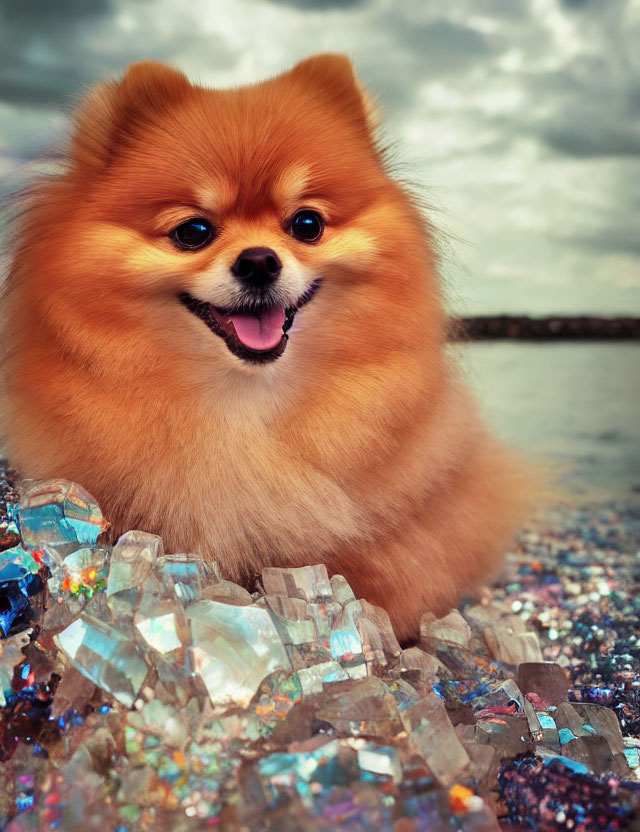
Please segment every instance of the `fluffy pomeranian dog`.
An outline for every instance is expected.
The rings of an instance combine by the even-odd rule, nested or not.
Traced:
[[[376,110],[345,56],[328,54],[311,57],[278,77],[238,89],[214,90],[191,84],[180,71],[151,61],[131,65],[122,80],[95,87],[78,108],[65,171],[35,188],[18,230],[4,297],[4,429],[10,461],[26,477],[76,480],[97,498],[116,535],[133,528],[161,534],[167,552],[192,551],[218,562],[225,577],[251,585],[263,567],[325,563],[330,572],[345,575],[357,595],[386,608],[401,640],[416,636],[422,611],[444,612],[499,566],[501,555],[527,510],[526,479],[509,453],[486,432],[475,404],[445,353],[447,323],[438,286],[431,236],[413,198],[390,176],[376,138]]]

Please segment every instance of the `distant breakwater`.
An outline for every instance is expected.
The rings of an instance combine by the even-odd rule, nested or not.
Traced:
[[[459,341],[514,339],[527,340],[619,340],[640,339],[640,317],[552,316],[539,317],[500,315],[453,317],[450,321],[449,340]]]

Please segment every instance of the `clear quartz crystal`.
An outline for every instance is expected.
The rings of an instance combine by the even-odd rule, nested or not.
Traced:
[[[184,608],[173,600],[161,600],[145,609],[140,610],[134,615],[133,624],[146,645],[156,652],[165,655],[182,649],[190,643],[190,630]]]
[[[384,775],[388,775],[394,783],[399,783],[402,779],[402,770],[399,758],[396,749],[386,746],[377,745],[370,742],[363,742],[363,745],[357,749],[357,758],[358,764],[362,770]]]
[[[427,652],[434,653],[439,642],[445,642],[463,647],[468,647],[471,636],[471,629],[458,610],[452,610],[445,616],[438,619],[433,613],[425,612],[422,616],[420,623],[420,646]]]
[[[275,625],[285,644],[308,644],[314,642],[318,637],[316,626],[309,616],[307,603],[301,599],[277,595],[265,595],[264,599]]]
[[[168,580],[176,597],[184,604],[201,599],[205,588],[220,581],[220,577],[216,563],[205,563],[200,556],[193,554],[176,554],[159,556],[157,566],[159,575]]]
[[[529,692],[535,692],[548,705],[556,706],[567,700],[568,684],[567,676],[559,665],[552,662],[523,662],[518,665],[517,672],[517,684],[525,695]]]
[[[158,536],[139,531],[129,531],[121,536],[114,547],[111,556],[109,573],[106,591],[107,597],[142,585],[153,569],[157,560],[163,553],[162,539]]]
[[[362,679],[349,681],[326,690],[323,699],[316,712],[317,718],[327,722],[339,732],[360,735],[388,737],[399,732],[402,728],[395,699],[390,689],[382,680],[372,676]]]
[[[443,702],[433,693],[417,702],[413,707],[403,710],[400,714],[403,724],[409,735],[409,744],[424,760],[436,779],[443,785],[451,786],[469,763],[469,756],[457,736],[446,713]]]
[[[399,828],[403,820],[424,829],[494,832],[497,828],[480,796],[493,792],[501,761],[519,754],[536,755],[546,763],[558,758],[577,772],[613,775],[623,783],[638,767],[638,741],[623,736],[614,708],[567,701],[567,677],[558,664],[540,661],[538,638],[509,603],[478,604],[439,618],[424,614],[419,647],[400,648],[386,611],[356,597],[344,578],[320,566],[266,569],[253,597],[245,588],[221,579],[216,566],[193,554],[163,555],[161,539],[139,531],[126,532],[113,548],[96,542],[103,520],[91,498],[70,482],[26,484],[22,527],[30,545],[37,541],[43,552],[31,553],[20,546],[1,552],[3,601],[17,599],[15,582],[42,575],[45,616],[33,628],[0,641],[0,686],[9,700],[3,716],[46,750],[48,758],[20,745],[10,765],[36,760],[23,778],[8,777],[8,789],[23,789],[14,805],[29,807],[31,772],[39,772],[35,811],[20,811],[11,821],[11,830],[32,829],[46,814],[47,825],[83,830],[89,817],[101,828],[137,828],[142,819],[164,829],[198,829],[206,821],[248,829],[265,820],[275,827],[312,829],[317,820],[336,827],[345,815],[360,828]],[[44,718],[46,740],[37,734],[39,714],[48,694],[54,699]],[[44,691],[55,673],[61,681]]]
[[[303,695],[309,695],[321,693],[325,685],[335,682],[348,680],[349,676],[339,663],[335,661],[327,661],[297,670],[302,689]]]
[[[385,655],[389,659],[393,659],[400,655],[401,651],[400,645],[394,632],[388,612],[384,609],[374,605],[363,599],[360,602],[363,616],[370,620],[379,632],[380,638]]]
[[[594,732],[604,737],[614,754],[622,753],[624,749],[624,740],[618,718],[612,709],[593,704],[574,703],[573,707],[583,722],[582,727],[582,733],[590,733]]]
[[[484,629],[484,638],[490,654],[499,661],[515,667],[524,662],[542,662],[542,655],[539,640],[536,633],[525,629],[522,620],[516,616],[510,616],[501,621],[496,623]]]
[[[344,604],[351,600],[356,600],[354,593],[347,581],[342,575],[333,575],[330,580],[331,589],[335,600],[340,604]]]
[[[243,606],[250,605],[253,601],[252,597],[248,591],[242,587],[230,581],[223,580],[219,580],[204,587],[201,591],[201,598],[205,600],[212,600],[234,605]]]
[[[247,707],[265,676],[278,669],[290,670],[291,665],[279,634],[267,610],[251,607],[234,606],[212,601],[204,600],[190,604],[187,610],[192,636],[191,659],[194,673],[202,682],[214,706],[223,707],[232,705]]]
[[[148,666],[140,652],[130,637],[119,632],[107,624],[84,613],[57,635],[54,640],[76,668],[95,684],[112,694],[122,704],[131,707],[147,675]]]
[[[332,600],[333,596],[332,589],[325,565],[319,565],[290,568],[267,568],[262,571],[262,583],[266,594],[283,595],[293,598],[299,598],[308,602],[316,602]]]

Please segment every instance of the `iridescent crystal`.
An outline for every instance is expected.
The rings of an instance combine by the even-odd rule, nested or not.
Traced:
[[[523,625],[522,621],[513,615],[509,620],[484,629],[484,637],[488,648],[492,656],[499,661],[509,665],[516,666],[524,662],[542,662],[542,655],[537,634],[531,631],[522,631]]]
[[[356,600],[355,594],[345,578],[341,575],[336,574],[331,577],[330,584],[334,599],[341,604],[344,604],[352,600]]]
[[[531,751],[533,747],[533,742],[525,715],[521,712],[517,714],[508,714],[492,715],[478,720],[475,726],[475,737],[477,742],[491,745],[498,750],[502,756],[514,756],[518,754]]]
[[[535,692],[548,705],[556,706],[567,700],[568,682],[565,672],[555,662],[523,662],[518,665],[517,672],[517,684],[525,695],[529,692]]]
[[[397,750],[391,747],[380,745],[370,742],[362,741],[362,745],[357,748],[357,758],[358,764],[362,770],[372,772],[378,774],[389,776],[394,783],[399,783],[402,779],[402,769],[398,755]]]
[[[185,747],[189,739],[189,727],[183,715],[173,707],[164,704],[156,698],[144,703],[138,710],[130,712],[127,716],[127,724],[144,734],[160,738],[168,747],[180,749]]]
[[[279,787],[285,787],[294,786],[303,797],[310,797],[312,793],[309,783],[321,781],[326,784],[331,782],[331,774],[334,769],[333,761],[337,759],[344,743],[336,739],[327,741],[323,738],[314,738],[311,742],[314,747],[291,753],[276,752],[260,760],[258,764],[258,770],[261,777],[267,780],[276,793]],[[343,768],[339,767],[339,782],[344,779]]]
[[[364,664],[364,654],[362,642],[356,623],[362,612],[360,601],[350,601],[345,604],[341,613],[335,621],[330,634],[330,644],[331,656],[346,666],[353,667]]]
[[[474,698],[472,705],[474,712],[478,712],[488,710],[498,713],[511,706],[511,713],[521,712],[523,708],[523,697],[522,693],[516,684],[512,679],[507,679],[506,681],[496,686],[483,696],[478,696]]]
[[[330,601],[315,603],[310,602],[306,604],[307,616],[314,622],[317,633],[317,641],[324,646],[329,646],[331,632],[337,619],[340,615],[342,611],[342,605],[335,601]]]
[[[267,570],[253,597],[244,587],[220,579],[216,568],[196,555],[163,555],[160,539],[135,531],[123,535],[114,549],[94,542],[83,543],[62,512],[72,484],[33,486],[24,511],[51,513],[52,541],[32,551],[18,545],[6,552],[7,531],[17,508],[0,468],[0,611],[9,626],[36,626],[0,642],[0,758],[4,764],[0,825],[14,832],[48,829],[199,829],[357,829],[497,832],[489,809],[500,786],[506,825],[564,828],[593,824],[622,829],[640,810],[640,794],[631,781],[639,774],[637,641],[636,592],[621,585],[637,568],[635,555],[628,558],[629,571],[620,576],[593,543],[602,535],[592,517],[587,547],[575,552],[575,529],[561,542],[562,560],[573,571],[570,582],[553,565],[558,543],[535,547],[490,600],[437,619],[428,613],[422,619],[422,647],[400,648],[386,612],[356,597],[345,580],[321,566]],[[41,620],[23,616],[23,605],[49,606]],[[23,591],[35,575],[43,580],[43,590],[34,596]],[[538,632],[545,656],[559,663],[531,661],[538,650]],[[569,704],[566,679],[572,679]]]
[[[614,754],[622,753],[624,749],[624,741],[619,720],[615,712],[611,709],[594,704],[574,703],[573,707],[583,722],[582,733],[596,733],[605,738]]]
[[[286,651],[271,617],[266,610],[253,607],[234,606],[212,601],[204,600],[190,604],[187,609],[187,615],[190,621],[193,645],[190,649],[193,672],[202,682],[213,705],[223,709],[230,706],[247,707],[264,677],[278,669],[290,670],[291,666]]]
[[[317,718],[329,723],[336,731],[354,736],[362,735],[388,737],[402,730],[395,698],[387,685],[381,679],[371,676],[363,679],[351,681],[326,689],[321,703],[316,710]]]
[[[172,600],[161,600],[145,609],[139,611],[134,614],[133,622],[145,645],[160,654],[165,655],[181,649],[190,644],[190,633],[189,626],[183,606]]]
[[[77,669],[95,684],[107,691],[126,706],[131,707],[146,677],[149,668],[139,650],[130,637],[123,634],[107,624],[86,614],[82,615],[54,637],[55,642]]]
[[[409,745],[420,754],[435,777],[442,785],[452,785],[460,773],[469,763],[469,757],[457,736],[446,713],[443,703],[434,692],[400,713],[403,725],[409,734]]]
[[[108,572],[108,562],[110,550],[108,547],[83,547],[69,554],[51,569],[51,576],[47,582],[50,595],[50,602],[43,620],[43,628],[49,633],[58,631],[68,625],[82,610],[95,593],[104,589]]]
[[[251,604],[253,601],[251,594],[244,588],[230,581],[223,580],[219,580],[204,587],[201,592],[201,596],[203,600],[211,600],[234,605],[243,606]]]
[[[335,661],[328,661],[302,668],[297,671],[303,694],[306,696],[322,692],[324,685],[335,682],[348,680],[349,676],[339,663]]]
[[[163,546],[162,539],[158,536],[135,530],[127,532],[120,537],[112,550],[106,592],[108,596],[141,586],[154,568],[157,560],[163,553]]]
[[[471,629],[458,610],[451,610],[447,615],[438,619],[432,612],[425,612],[422,616],[420,623],[420,645],[426,652],[435,653],[439,642],[445,642],[458,645],[462,647],[467,647],[471,637]]]
[[[307,605],[303,600],[279,595],[265,595],[264,599],[275,625],[285,644],[307,644],[315,641],[318,635],[314,622],[308,617]]]
[[[33,555],[21,548],[17,547],[0,552],[0,638],[6,638],[30,627],[40,621],[45,602],[46,580],[47,570]]]
[[[363,599],[360,602],[363,616],[370,620],[378,630],[385,654],[388,659],[396,658],[401,652],[401,648],[393,629],[389,615],[387,611],[380,607],[376,606]]]
[[[158,557],[157,568],[160,576],[167,579],[171,582],[176,597],[184,604],[201,599],[204,588],[220,581],[220,577],[216,563],[207,563],[197,554],[173,554]]]
[[[551,714],[544,712],[537,712],[538,720],[543,733],[542,744],[553,749],[559,747],[559,737],[556,723]]]
[[[21,486],[18,520],[22,539],[25,546],[31,549],[37,549],[45,544],[66,554],[83,545],[94,546],[100,533],[106,526],[101,512],[94,498],[79,484],[57,479],[42,481],[24,480]]]
[[[16,666],[20,664],[24,659],[23,649],[30,643],[30,638],[27,633],[21,632],[4,640],[0,641],[0,707],[3,707],[6,703],[4,691],[10,691],[12,688],[12,682],[14,675]]]
[[[262,583],[266,594],[283,595],[293,598],[299,598],[308,602],[318,602],[332,600],[333,594],[326,567],[322,564],[293,568],[265,568],[262,573]]]

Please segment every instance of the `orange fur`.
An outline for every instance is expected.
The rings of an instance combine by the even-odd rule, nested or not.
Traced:
[[[4,424],[11,461],[28,477],[61,477],[82,483],[99,501],[116,534],[135,527],[162,535],[167,552],[192,551],[218,561],[226,577],[249,582],[265,565],[297,566],[321,562],[349,579],[357,595],[387,608],[400,638],[415,636],[422,610],[444,611],[499,565],[501,553],[527,510],[525,477],[516,461],[486,433],[473,401],[445,355],[446,326],[428,231],[411,197],[390,178],[372,133],[373,110],[345,57],[322,54],[275,78],[241,89],[218,91],[191,85],[181,73],[153,62],[133,65],[122,80],[95,88],[79,109],[66,172],[37,189],[20,228],[5,296]],[[322,290],[300,311],[283,357],[265,366],[246,365],[176,299],[179,292],[217,291],[240,250],[255,245],[274,247],[294,275],[323,274]],[[193,215],[209,217],[221,231],[217,241],[198,252],[177,251],[167,236],[178,223]],[[328,221],[323,239],[314,246],[295,241],[282,227],[295,202],[320,209]]]

